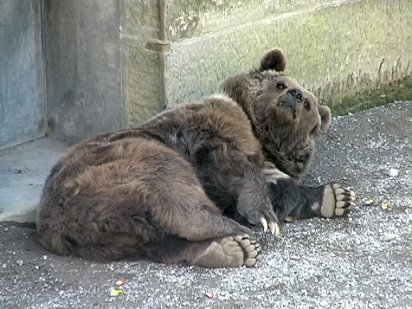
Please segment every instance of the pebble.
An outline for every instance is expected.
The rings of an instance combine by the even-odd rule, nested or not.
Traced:
[[[20,266],[23,265],[23,260],[20,259],[16,261],[16,264]]]
[[[399,175],[399,170],[398,170],[394,168],[390,168],[387,173],[388,176],[391,177],[395,177]]]

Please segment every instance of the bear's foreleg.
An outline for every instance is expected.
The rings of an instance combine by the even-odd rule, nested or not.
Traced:
[[[272,207],[265,179],[258,165],[245,155],[225,144],[213,147],[205,148],[198,152],[196,156],[197,160],[197,166],[199,173],[199,177],[206,192],[225,213],[234,218],[236,213],[246,218],[248,222],[254,225],[262,224],[265,231],[269,228],[273,234],[279,234],[278,220]]]
[[[276,214],[281,221],[285,220],[288,216],[294,219],[303,219],[317,216],[328,218],[340,217],[345,215],[354,208],[356,197],[354,192],[348,189],[343,188],[340,184],[332,183],[327,184],[316,187],[309,187],[298,185],[293,179],[279,179],[276,181],[268,183],[269,192],[271,201]]]

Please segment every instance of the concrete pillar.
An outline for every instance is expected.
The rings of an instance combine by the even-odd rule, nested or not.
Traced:
[[[50,135],[74,141],[103,132],[117,129],[125,126],[125,113],[123,104],[122,87],[121,56],[119,32],[120,20],[120,2],[115,0],[93,1],[84,1],[80,0],[62,1],[45,0],[45,24],[47,60],[47,85],[48,131]]]
[[[45,119],[45,74],[43,48],[41,32],[41,26],[42,8],[39,0],[1,0],[0,5],[0,149],[28,141],[44,135]]]

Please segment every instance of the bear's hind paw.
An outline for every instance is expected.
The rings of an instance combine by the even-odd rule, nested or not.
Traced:
[[[248,267],[252,267],[256,264],[258,256],[261,250],[260,244],[255,240],[250,238],[248,234],[225,237],[219,240],[212,241],[205,251],[199,255],[195,262],[197,265],[210,268],[223,267],[239,267],[244,265]]]

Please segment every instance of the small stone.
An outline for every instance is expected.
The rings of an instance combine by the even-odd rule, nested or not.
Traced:
[[[43,255],[42,258],[43,260],[47,260],[48,256],[47,258],[47,255]]]
[[[372,198],[370,199],[368,199],[365,203],[366,206],[371,206],[376,204],[376,200]]]
[[[16,264],[20,266],[23,265],[23,260],[20,259],[16,261]]]
[[[210,299],[216,299],[217,297],[217,292],[213,290],[209,292],[207,292],[205,293],[206,297]]]
[[[388,176],[391,177],[395,177],[399,175],[399,170],[398,170],[394,168],[390,168],[387,173]]]

